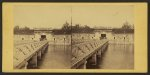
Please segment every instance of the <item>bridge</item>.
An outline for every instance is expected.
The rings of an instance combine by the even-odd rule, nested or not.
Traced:
[[[91,65],[96,65],[97,63],[97,58],[101,58],[102,56],[102,54],[106,49],[108,45],[108,41],[107,39],[103,39],[101,40],[89,41],[77,44],[72,45],[72,52],[71,67],[73,69],[77,68],[82,69],[86,69],[86,67],[88,64]]]
[[[96,29],[95,27],[94,32],[112,32],[113,29],[111,28],[106,28]]]
[[[63,64],[67,62],[69,65],[68,61],[72,65],[66,66],[68,67],[64,66],[58,68],[68,68],[75,69],[82,68],[86,68],[87,64],[94,65],[96,65],[97,59],[102,57],[102,54],[106,49],[108,45],[108,40],[105,38],[101,39],[92,39],[84,41],[82,40],[71,40],[73,41],[77,41],[73,44],[71,44],[71,52],[66,52],[70,55],[66,54],[71,57],[71,59],[67,59],[67,61],[64,59],[62,59],[64,57],[60,56],[60,53],[48,53],[48,56],[51,57],[50,55],[53,54],[53,57],[55,54],[55,57],[49,58],[45,59],[47,60],[50,60],[49,62],[52,66],[52,62],[51,61],[54,61],[60,65],[65,65]],[[50,48],[53,48],[48,46],[53,46],[53,44],[49,44],[51,43],[47,40],[42,40],[44,41],[34,41],[26,43],[22,43],[14,45],[14,58],[13,56],[14,62],[14,66],[12,66],[16,69],[28,69],[33,68],[31,69],[37,68],[39,63],[43,58],[44,55],[47,55],[45,54]],[[64,51],[62,50],[56,51],[55,49],[55,52]],[[56,45],[59,44],[60,40],[61,41],[60,39],[58,43],[57,41]],[[78,42],[78,41],[82,41],[83,42]],[[51,66],[48,68],[51,69]],[[58,39],[53,40],[55,41]],[[67,44],[66,44],[64,45],[69,45]],[[70,50],[68,50],[66,51],[70,51]],[[54,58],[57,57],[57,59]],[[61,57],[62,60],[60,60]],[[54,64],[53,67],[55,67]],[[63,61],[65,60],[66,62]],[[63,40],[65,39],[61,39]],[[66,55],[65,53],[64,55]]]
[[[24,44],[15,45],[14,50],[14,55],[13,60],[14,58],[13,63],[14,63],[13,67],[16,69],[24,69],[22,68],[26,69],[30,67],[31,68],[36,68],[38,63],[38,60],[41,60],[43,55],[44,55],[47,50],[48,46],[48,41],[39,41],[35,42],[32,42]]]
[[[47,28],[35,28],[34,31],[35,34],[46,33],[52,33],[53,31],[53,29],[49,28],[45,29]],[[94,28],[94,32],[99,32],[103,31],[110,32],[114,29],[111,28]]]

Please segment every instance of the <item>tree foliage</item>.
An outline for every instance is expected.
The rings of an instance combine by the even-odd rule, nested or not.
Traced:
[[[82,26],[79,24],[75,24],[75,26],[71,26],[67,21],[66,23],[64,23],[61,29],[54,29],[53,32],[55,34],[65,34],[78,33],[92,33],[93,31],[93,29],[86,25]]]
[[[15,26],[14,29],[14,34],[26,34],[27,35],[34,34],[34,31],[29,28],[30,27],[26,27],[20,28],[19,26]]]
[[[132,26],[127,22],[125,22],[122,27],[122,29],[132,29]]]
[[[112,31],[115,33],[134,33],[134,25],[132,25],[127,22],[125,22],[122,26],[121,28],[114,28]]]

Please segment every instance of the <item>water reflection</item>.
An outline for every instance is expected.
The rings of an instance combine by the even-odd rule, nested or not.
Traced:
[[[102,63],[99,64],[99,68],[104,69],[133,69],[134,67],[134,50],[133,52],[134,48],[133,50],[133,44],[131,45],[132,44],[124,45],[120,45],[110,44],[108,47],[107,51],[105,53],[102,58],[102,61],[98,61]]]
[[[39,68],[42,69],[50,69],[48,68],[55,69],[62,69],[69,68],[71,64],[70,65],[70,61],[67,61],[71,59],[70,56],[71,58],[70,54],[70,50],[71,52],[70,47],[71,49],[70,45],[49,45],[47,54],[45,55],[47,56],[44,56],[42,61],[40,63]]]

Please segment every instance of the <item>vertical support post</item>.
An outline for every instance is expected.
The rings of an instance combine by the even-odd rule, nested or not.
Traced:
[[[53,43],[54,47],[54,52],[55,50],[55,37],[54,40],[54,45]]]
[[[88,60],[88,64],[91,65],[96,65],[97,63],[97,54],[93,54],[93,56],[91,56]]]
[[[27,69],[28,63],[29,62],[26,62],[22,69]]]
[[[45,49],[45,52],[49,51],[48,50],[49,45],[47,45]]]
[[[97,55],[95,53],[92,57],[92,63],[93,61],[92,65],[96,65],[97,63]]]
[[[37,68],[37,52],[29,61],[29,67],[32,68]]]
[[[42,56],[42,54],[41,50],[39,51],[37,56],[38,60],[41,60]]]
[[[41,50],[41,54],[44,55],[44,46]]]
[[[100,49],[97,53],[97,56],[100,58],[102,54],[101,55],[101,51]]]
[[[86,67],[87,61],[85,61],[81,66],[80,64],[79,69],[86,69]]]
[[[34,63],[33,67],[36,68],[37,66],[37,52],[33,57],[33,65]]]
[[[65,49],[65,37],[64,40],[64,54],[66,52]]]
[[[104,46],[101,47],[101,51],[103,54],[104,50]]]

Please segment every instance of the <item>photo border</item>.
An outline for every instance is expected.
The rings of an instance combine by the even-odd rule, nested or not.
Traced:
[[[5,33],[4,29],[7,29],[8,26],[5,28],[5,26],[3,26],[3,29],[0,29],[3,30],[2,32],[3,32],[3,36],[2,36],[3,38],[2,38],[3,43],[4,43],[5,40],[3,40],[4,39],[6,38],[4,37],[5,35],[4,34]],[[144,33],[144,35],[147,34],[147,29],[146,28],[148,27],[146,26],[146,28],[144,27],[144,29],[143,30],[144,32],[146,31],[146,33]],[[4,46],[5,46],[5,44],[2,44],[3,45],[3,47],[0,48],[3,48],[3,49],[0,50],[4,50]],[[103,72],[93,72],[93,73],[103,73]],[[147,39],[148,36],[147,35],[144,38]],[[63,72],[63,73],[70,73],[70,72]],[[92,72],[85,72],[85,73],[92,73]],[[116,73],[116,72],[109,72],[109,73]],[[75,72],[75,73],[81,73],[81,72]],[[129,72],[123,72],[123,73],[129,73]],[[122,73],[122,72],[117,72],[117,73]],[[133,73],[138,73],[138,72],[133,72]],[[146,18],[148,15],[146,14]],[[59,73],[59,72],[55,72],[55,73]],[[108,73],[108,72],[104,72],[104,73]],[[5,23],[2,21],[2,23]],[[147,45],[146,45],[146,48],[147,48]],[[3,56],[3,59],[4,59],[4,56]],[[74,72],[71,72],[71,73],[74,73]],[[146,2],[144,2],[145,3],[147,4]],[[60,73],[62,73],[61,71]],[[146,73],[145,71],[144,73]],[[13,2],[14,3],[15,1]],[[147,13],[148,11],[146,12]],[[138,20],[141,21],[141,20]],[[2,51],[5,52],[5,51]],[[22,72],[19,72],[22,73]],[[148,57],[148,55],[147,56]],[[4,65],[4,63],[3,64]],[[6,0],[7,1],[7,0]],[[11,1],[11,0],[10,1]],[[114,1],[115,2],[115,1]],[[118,3],[118,2],[117,2]],[[133,2],[132,2],[133,3]],[[143,3],[143,2],[142,3]],[[146,21],[147,21],[147,20]],[[147,23],[147,22],[146,22]],[[146,25],[147,25],[147,24]],[[9,29],[9,28],[8,28]],[[147,40],[146,40],[147,41]],[[148,54],[148,53],[147,53]],[[3,54],[2,54],[3,55]],[[3,60],[4,61],[4,60]],[[147,65],[148,65],[148,64]],[[4,72],[4,71],[3,71]],[[43,72],[42,72],[43,73]],[[52,73],[52,72],[51,73]],[[132,72],[131,73],[132,73]],[[141,73],[141,72],[140,73]],[[143,72],[142,72],[143,73]]]

